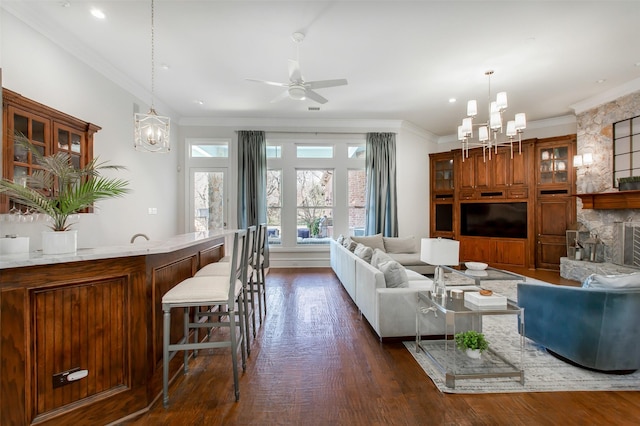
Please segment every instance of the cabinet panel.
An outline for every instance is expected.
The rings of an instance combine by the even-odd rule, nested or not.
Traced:
[[[115,278],[98,283],[92,282],[78,285],[49,288],[43,291],[34,291],[34,355],[40,362],[36,363],[35,373],[36,395],[36,415],[40,415],[80,400],[128,385],[129,379],[129,367],[128,354],[130,353],[125,334],[128,329],[126,319],[129,304],[125,278]],[[54,387],[53,376],[75,368],[89,371],[85,378],[60,387]]]
[[[520,266],[524,267],[526,264],[526,240],[494,240],[495,248],[495,252],[494,263],[499,264]]]

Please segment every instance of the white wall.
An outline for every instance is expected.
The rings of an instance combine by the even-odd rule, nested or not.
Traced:
[[[139,232],[145,233],[152,239],[160,239],[177,234],[177,213],[180,207],[177,196],[178,181],[177,165],[178,149],[163,155],[138,152],[133,149],[133,116],[135,105],[139,105],[140,110],[147,111],[149,106],[135,97],[16,19],[11,14],[4,12],[1,17],[1,38],[0,45],[3,86],[36,101],[102,127],[94,138],[94,154],[111,163],[126,166],[128,170],[120,173],[120,177],[129,180],[131,193],[120,199],[105,200],[98,205],[97,214],[81,214],[80,223],[73,227],[79,230],[79,248],[128,243],[132,235]],[[46,229],[44,223],[16,224],[2,220],[0,234],[15,233],[31,237],[31,250],[40,249],[40,231]],[[148,215],[148,207],[158,208],[158,215]],[[173,129],[172,146],[176,146],[178,133]]]

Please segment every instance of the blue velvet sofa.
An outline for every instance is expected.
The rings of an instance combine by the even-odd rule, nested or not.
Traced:
[[[572,287],[547,284],[518,283],[518,305],[524,308],[525,324],[525,336],[543,346],[549,351],[565,360],[583,367],[610,373],[630,373],[640,368],[640,288],[620,288],[622,289]]]

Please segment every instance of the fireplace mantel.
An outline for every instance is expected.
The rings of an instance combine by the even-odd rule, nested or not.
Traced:
[[[583,204],[582,209],[589,209],[611,210],[616,209],[640,209],[640,190],[633,190],[629,191],[622,191],[599,193],[574,194],[581,199]]]

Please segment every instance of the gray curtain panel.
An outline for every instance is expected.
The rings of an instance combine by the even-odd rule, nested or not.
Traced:
[[[237,214],[238,228],[240,229],[266,222],[266,174],[267,170],[266,153],[266,140],[264,131],[238,131],[238,205]]]
[[[387,237],[396,237],[398,233],[397,206],[396,179],[396,133],[367,133],[366,144],[366,218],[365,227],[366,235],[374,235],[380,233]]]

